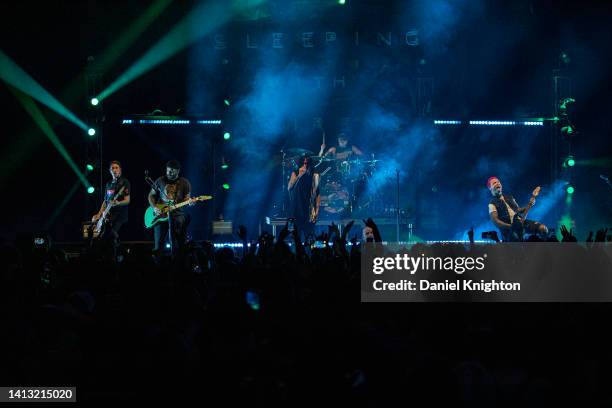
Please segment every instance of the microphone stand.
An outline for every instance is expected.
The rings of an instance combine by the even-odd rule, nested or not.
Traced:
[[[174,246],[172,228],[173,227],[172,222],[171,212],[168,212],[168,237],[170,245],[170,251],[171,259],[174,259]],[[145,180],[153,190],[155,190],[160,197],[165,196],[167,201],[168,199],[165,193],[161,190],[149,176],[148,174],[148,170],[145,170]]]
[[[396,195],[397,193],[396,200],[396,239],[399,244],[400,241],[400,177],[400,173],[399,169],[396,169]]]

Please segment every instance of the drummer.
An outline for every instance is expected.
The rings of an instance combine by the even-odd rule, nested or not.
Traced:
[[[334,146],[330,147],[324,155],[323,154],[326,147],[324,143],[321,145],[321,149],[319,153],[319,156],[331,156],[336,159],[343,160],[347,160],[351,155],[362,156],[363,152],[357,147],[355,145],[349,144],[349,139],[345,133],[339,133],[338,136],[338,147]]]

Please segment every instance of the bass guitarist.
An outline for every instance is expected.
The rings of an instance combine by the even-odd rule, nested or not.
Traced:
[[[177,160],[169,160],[166,165],[166,174],[155,181],[151,190],[148,196],[149,203],[158,216],[161,212],[157,205],[161,203],[169,205],[183,202],[190,199],[191,189],[191,184],[185,177],[179,177],[181,166]],[[154,227],[154,236],[155,242],[154,253],[158,254],[165,249],[165,245],[168,239],[169,224],[173,227],[170,231],[171,240],[170,244],[171,252],[175,253],[184,247],[186,239],[186,232],[188,220],[183,208],[178,208],[170,213],[169,221],[157,223]]]
[[[500,181],[497,177],[493,176],[488,179],[486,184],[493,197],[490,201],[488,207],[490,219],[499,229],[504,242],[523,240],[523,232],[527,232],[545,237],[548,233],[547,225],[527,219],[523,219],[525,214],[528,210],[535,202],[535,196],[539,192],[539,188],[536,189],[528,206],[520,209],[512,194],[502,194],[502,185]]]
[[[101,232],[101,236],[102,240],[110,243],[114,255],[119,241],[119,232],[121,228],[128,220],[128,206],[130,203],[130,183],[122,174],[122,167],[120,161],[114,160],[110,162],[109,169],[112,179],[105,185],[105,194],[104,199],[98,212],[92,217],[92,221],[97,223],[106,212],[105,225]],[[104,211],[109,207],[109,211]]]

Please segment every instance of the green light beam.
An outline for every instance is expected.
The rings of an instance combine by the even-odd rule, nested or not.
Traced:
[[[5,82],[47,106],[85,131],[89,128],[85,123],[78,118],[54,97],[39,84],[29,75],[7,56],[1,49],[0,52],[0,76]]]
[[[126,29],[122,32],[113,44],[105,49],[98,57],[94,59],[95,63],[96,69],[105,72],[111,66],[140,38],[143,33],[164,11],[172,2],[172,0],[157,0],[152,4]]]
[[[59,206],[55,208],[54,212],[52,214],[48,219],[43,228],[43,230],[48,231],[55,223],[57,219],[65,207],[76,192],[78,188],[81,184],[81,180],[76,180],[76,181],[68,193],[64,197],[62,201]]]
[[[229,8],[226,2],[218,1],[204,4],[198,7],[181,20],[165,35],[110,85],[96,97],[101,101],[179,52],[188,46],[229,21],[231,17],[247,8],[252,8],[265,0],[252,0],[247,2],[237,1]]]
[[[581,160],[575,160],[575,165],[578,166],[586,166],[597,167],[608,168],[612,167],[612,157],[604,157],[602,158],[597,158]]]
[[[142,34],[163,12],[173,0],[157,0],[138,17],[128,28],[124,30],[114,42],[105,48],[103,52],[94,58],[94,71],[105,72],[140,38]],[[25,158],[33,152],[43,139],[38,137],[38,127],[32,124],[20,134],[11,145],[6,147],[5,151],[0,157],[0,161],[6,164],[9,171],[0,173],[0,185],[4,184],[4,180],[19,170],[19,166],[26,162]],[[67,106],[74,106],[86,97],[83,85],[83,72],[71,80],[61,93],[61,100],[65,101]],[[62,118],[54,116],[48,119],[52,127],[56,126]]]
[[[68,152],[59,139],[42,113],[31,97],[14,88],[10,87],[13,92],[24,108],[33,119],[50,141],[64,159],[68,165],[74,172],[85,187],[89,187],[90,184],[84,174],[80,170]]]

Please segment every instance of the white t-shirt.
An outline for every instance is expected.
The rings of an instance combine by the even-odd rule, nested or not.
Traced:
[[[505,200],[503,196],[500,197],[500,198],[502,202],[506,205],[508,212],[510,220],[511,223],[514,217],[515,213],[515,212],[509,205]],[[487,206],[489,206],[489,213],[496,212],[497,210],[494,204],[491,203]]]

